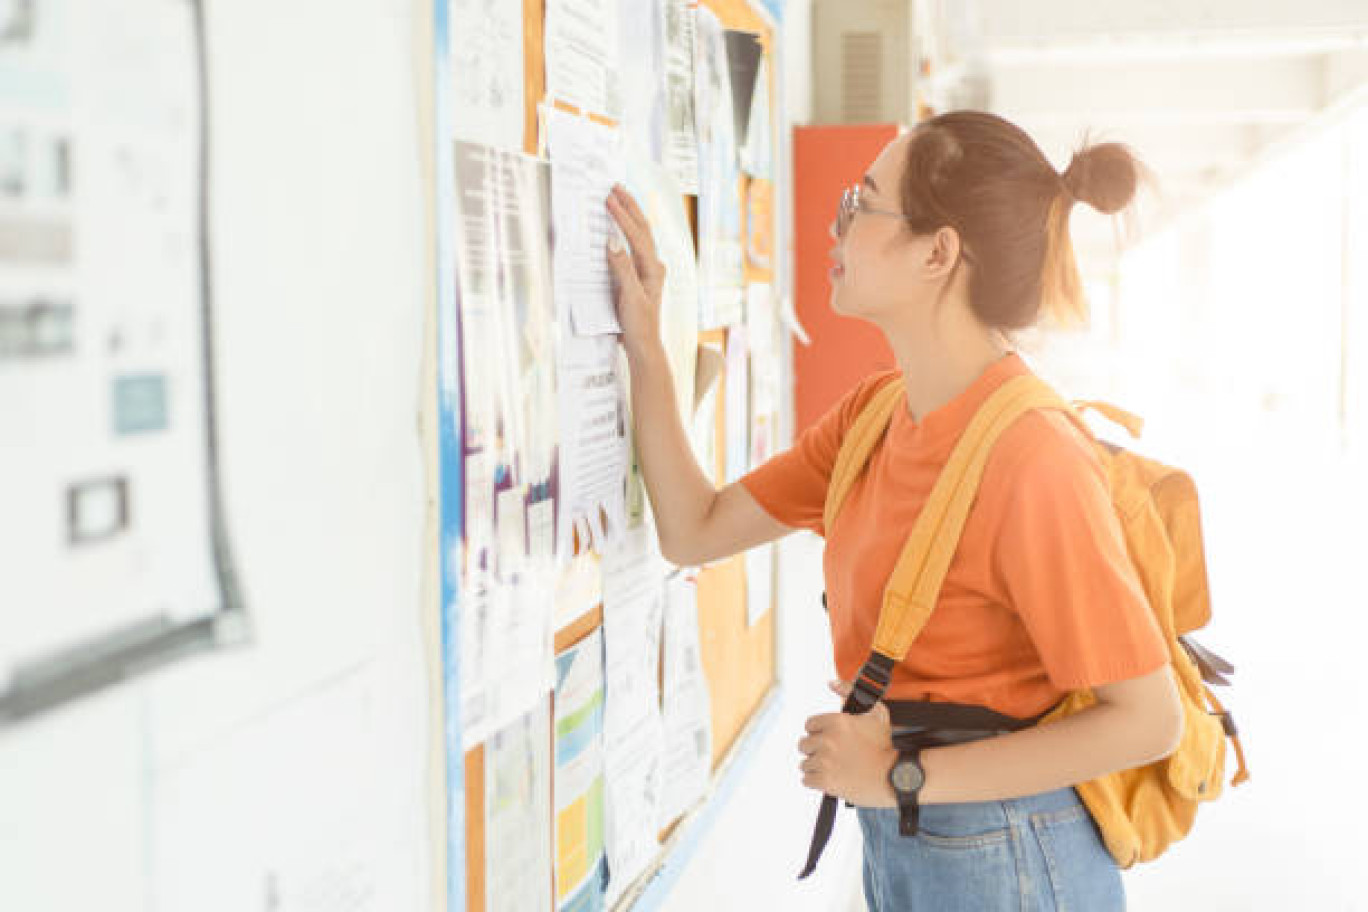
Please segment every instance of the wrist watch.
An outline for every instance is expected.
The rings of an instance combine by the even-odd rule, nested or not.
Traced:
[[[899,830],[901,835],[905,837],[915,836],[918,830],[919,806],[919,793],[925,782],[925,773],[919,759],[921,747],[901,749],[896,760],[889,773],[889,780],[896,794],[900,813]]]

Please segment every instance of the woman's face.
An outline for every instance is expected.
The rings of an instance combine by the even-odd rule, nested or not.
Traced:
[[[860,183],[858,208],[847,217],[843,232],[838,217],[829,230],[836,243],[829,254],[835,263],[829,273],[832,287],[831,306],[838,313],[886,325],[891,320],[903,324],[911,315],[929,312],[929,301],[945,277],[943,270],[934,269],[938,256],[943,256],[946,230],[930,235],[913,235],[902,215],[899,193],[908,144],[914,133],[905,133],[892,140],[872,163]]]

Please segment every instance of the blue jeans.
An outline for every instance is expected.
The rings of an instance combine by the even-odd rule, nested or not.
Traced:
[[[1072,787],[1007,801],[926,805],[920,810],[920,832],[910,839],[899,836],[897,809],[858,808],[864,840],[864,892],[869,912],[1058,912],[1114,912],[1126,909],[1122,877],[1086,807]]]

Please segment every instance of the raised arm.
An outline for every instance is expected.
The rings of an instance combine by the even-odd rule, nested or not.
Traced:
[[[627,190],[616,187],[606,205],[628,240],[631,251],[609,248],[609,261],[615,277],[618,316],[631,374],[632,413],[637,452],[656,519],[662,555],[678,565],[704,564],[780,537],[792,530],[771,517],[740,484],[732,483],[719,491],[710,483],[697,463],[678,412],[673,382],[660,334],[660,308],[665,276],[646,218]]]

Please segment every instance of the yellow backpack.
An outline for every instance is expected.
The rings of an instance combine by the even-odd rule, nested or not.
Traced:
[[[1229,684],[1223,676],[1234,668],[1187,635],[1209,623],[1211,610],[1196,490],[1190,475],[1096,438],[1077,410],[1090,407],[1139,437],[1141,420],[1106,403],[1082,402],[1072,407],[1036,376],[1027,374],[1009,380],[980,408],[953,451],[913,529],[887,585],[870,658],[861,670],[845,711],[865,712],[884,695],[893,665],[901,661],[933,611],[990,452],[998,436],[1026,411],[1043,407],[1063,410],[1094,444],[1109,476],[1111,496],[1125,536],[1128,552],[1166,642],[1185,711],[1184,735],[1172,755],[1141,767],[1116,772],[1074,786],[1099,827],[1111,855],[1122,869],[1157,857],[1191,830],[1198,806],[1222,795],[1226,736],[1233,742],[1239,767],[1231,785],[1247,782],[1249,773],[1233,719],[1206,684]],[[830,528],[847,495],[904,399],[902,384],[895,379],[873,395],[846,434],[836,460],[825,505],[825,528]],[[1091,688],[1070,693],[1037,723],[1047,725],[1095,703]]]

